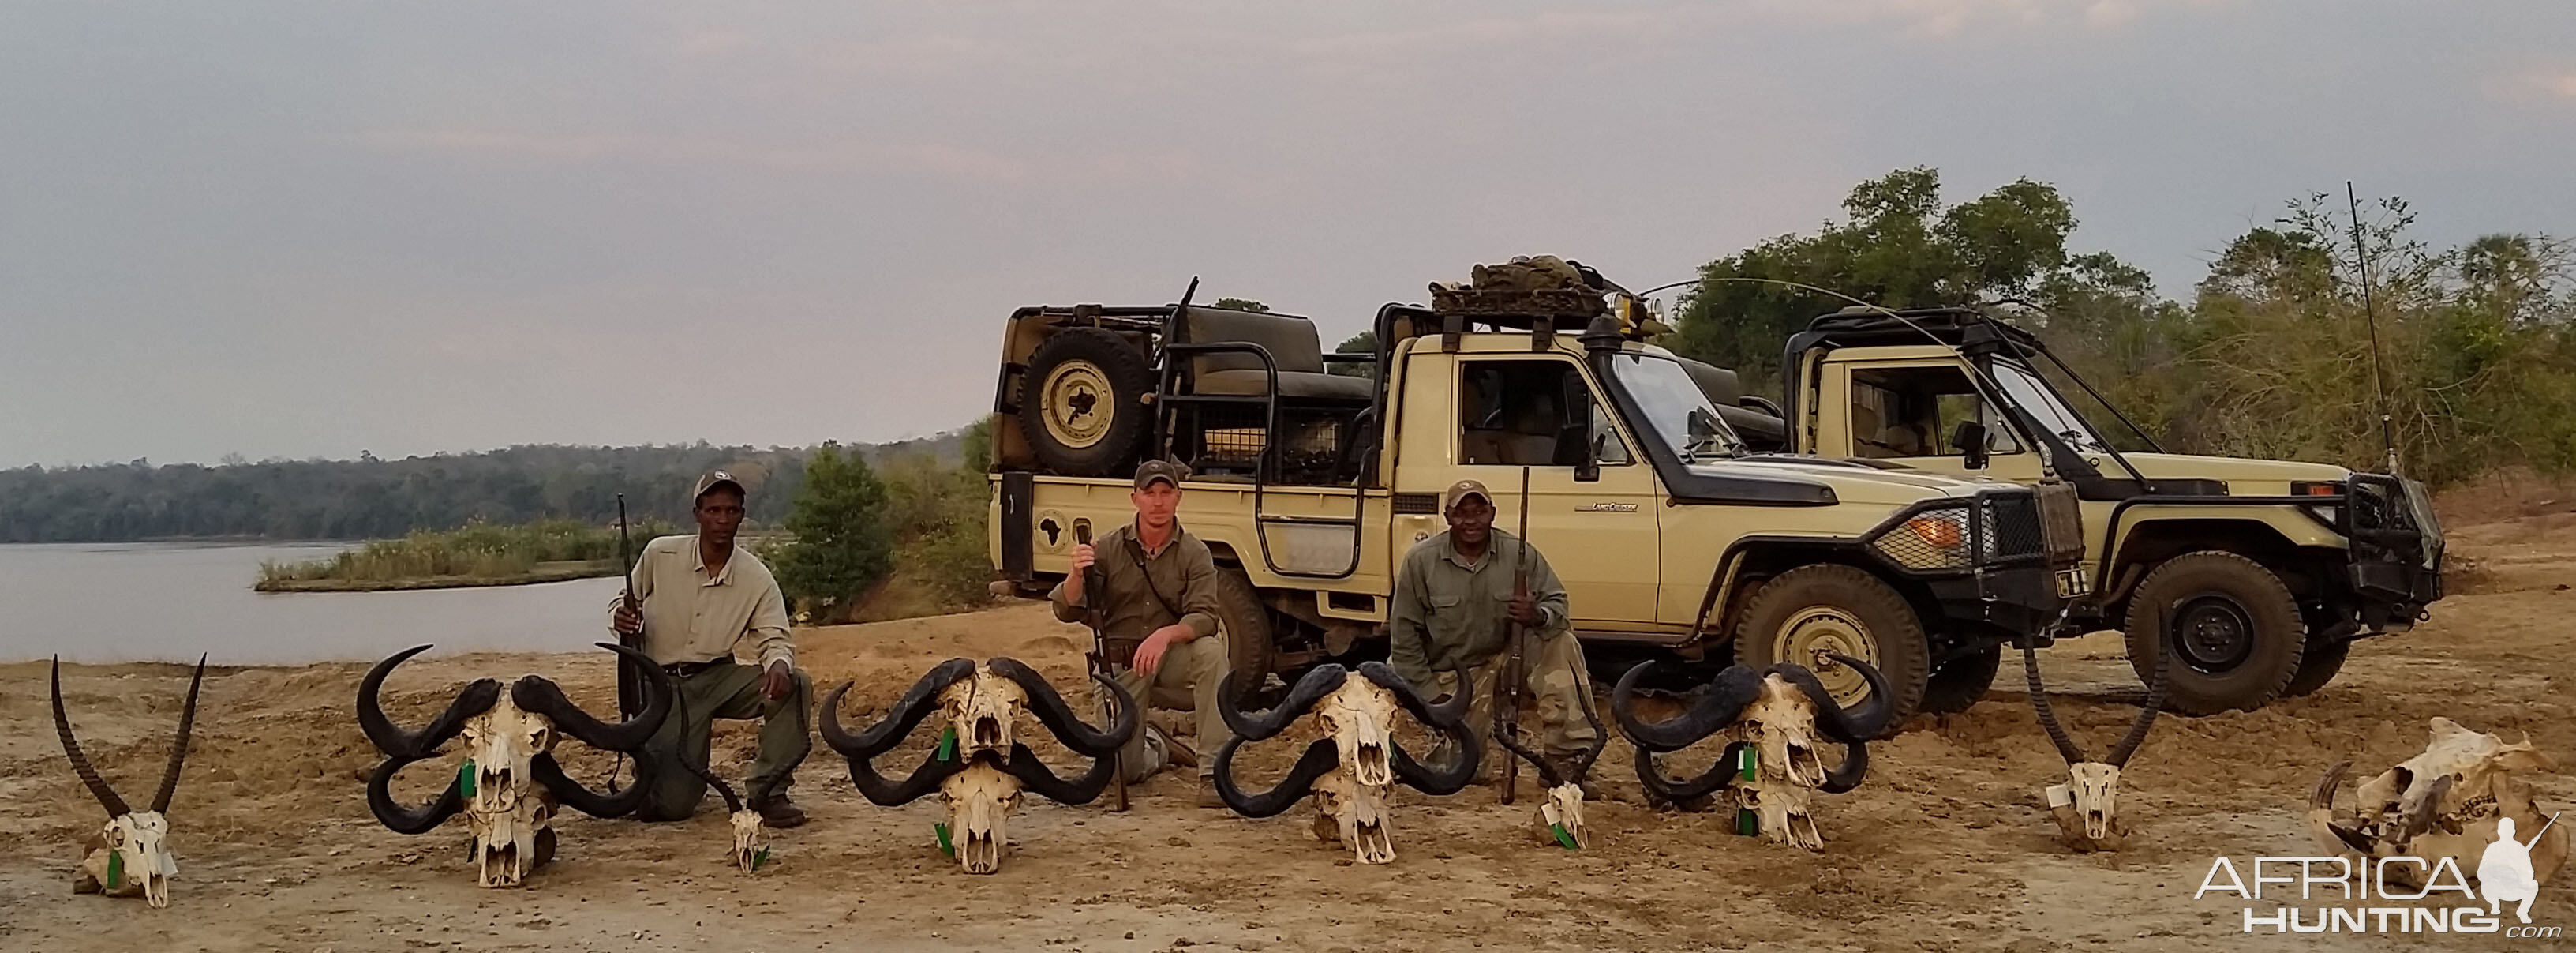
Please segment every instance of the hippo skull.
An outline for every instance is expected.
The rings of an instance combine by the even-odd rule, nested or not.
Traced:
[[[2363,858],[2406,856],[2424,859],[2428,867],[2394,863],[2381,868],[2382,877],[2412,885],[2441,858],[2451,858],[2463,872],[2476,869],[2487,845],[2496,841],[2500,820],[2511,819],[2518,831],[2541,832],[2546,818],[2534,804],[2522,773],[2552,770],[2556,765],[2528,740],[2507,745],[2496,735],[2473,731],[2446,718],[2433,717],[2427,747],[2417,755],[2359,784],[2354,810],[2338,810],[2333,803],[2349,761],[2331,767],[2314,792],[2308,822],[2316,841],[2333,854]],[[2563,825],[2551,825],[2529,849],[2535,880],[2546,883],[2568,856],[2568,838]]]

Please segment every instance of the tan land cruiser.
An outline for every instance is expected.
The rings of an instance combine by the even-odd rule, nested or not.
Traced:
[[[2170,632],[2169,706],[2192,715],[2261,707],[2278,696],[2312,693],[2337,674],[2355,638],[2410,629],[2441,594],[2442,533],[2422,483],[2325,464],[2169,454],[2092,390],[2027,330],[1968,308],[1884,312],[1855,309],[1818,318],[1786,344],[1781,404],[1734,397],[1706,364],[1695,368],[1756,446],[2032,484],[2042,479],[2044,456],[2080,497],[2086,555],[2065,635],[2114,626],[2125,630],[2132,664],[2143,680],[2152,670],[2155,632]],[[2044,369],[2085,390],[2150,452],[2123,453],[2067,401]],[[1994,675],[1995,657],[1962,656],[1933,675],[1937,683],[1981,684]]]
[[[1722,648],[1749,665],[1790,659],[1811,666],[1846,705],[1866,695],[1867,684],[1823,655],[1837,651],[1874,663],[1897,688],[1900,714],[1916,710],[1936,669],[2056,630],[2064,613],[2058,576],[2081,556],[2073,490],[1750,452],[1674,356],[1646,343],[1632,298],[1597,291],[1497,302],[1459,293],[1442,310],[1390,303],[1376,315],[1376,354],[1326,354],[1308,318],[1191,306],[1020,308],[1003,333],[989,543],[994,564],[1020,595],[1039,596],[1065,573],[1078,525],[1112,526],[1131,519],[1128,473],[1147,453],[1191,466],[1181,517],[1225,568],[1222,621],[1245,686],[1330,659],[1382,651],[1394,567],[1407,547],[1446,527],[1436,500],[1460,478],[1480,479],[1497,496],[1498,526],[1512,527],[1527,485],[1529,539],[1545,550],[1569,591],[1574,628],[1585,641],[1667,647],[1695,659]],[[1329,373],[1346,362],[1366,375]]]

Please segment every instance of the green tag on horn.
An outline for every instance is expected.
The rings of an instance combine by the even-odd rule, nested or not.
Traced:
[[[1550,824],[1550,829],[1558,843],[1566,849],[1577,849],[1578,846],[1570,834],[1561,823]]]
[[[770,849],[766,846],[762,846],[755,854],[752,861],[752,869],[755,873],[770,860]]]
[[[476,797],[476,778],[477,774],[473,761],[469,758],[460,764],[458,783],[462,796],[469,798]]]
[[[934,822],[934,828],[938,844],[943,853],[953,857],[954,851],[948,826],[943,822]]]
[[[117,890],[122,888],[124,877],[121,851],[111,850],[107,865],[106,881],[105,888],[109,890]]]
[[[956,751],[958,737],[953,724],[944,729],[939,746],[937,750],[935,760],[942,762],[954,760]]]

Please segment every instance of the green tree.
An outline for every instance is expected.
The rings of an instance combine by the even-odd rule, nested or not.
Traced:
[[[2031,299],[2044,306],[2082,298],[2153,297],[2144,273],[2104,253],[2070,255],[2065,241],[2077,224],[2070,203],[2052,186],[2023,178],[1960,205],[1942,207],[1938,171],[1913,167],[1856,185],[1843,202],[1846,220],[1826,223],[1815,235],[1781,235],[1707,265],[1677,316],[1677,330],[1666,343],[1680,353],[1738,370],[1754,388],[1777,384],[1777,365],[1785,339],[1812,319],[1852,304],[1842,297],[1797,286],[1821,288],[1887,308],[1966,304],[2005,298]]]
[[[861,455],[842,453],[837,443],[826,443],[816,450],[806,467],[805,479],[784,524],[795,536],[778,554],[775,574],[787,599],[806,607],[817,621],[834,622],[846,619],[864,593],[892,569],[893,538],[888,522],[888,489]]]
[[[1366,330],[1343,341],[1334,349],[1338,353],[1375,354],[1378,347],[1377,340],[1373,330]],[[1327,366],[1330,373],[1348,376],[1375,377],[1374,365],[1363,363],[1341,363]]]
[[[1257,300],[1231,297],[1220,297],[1212,304],[1214,308],[1266,313],[1271,310],[1267,305]]]

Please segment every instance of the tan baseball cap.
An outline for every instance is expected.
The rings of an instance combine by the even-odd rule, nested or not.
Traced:
[[[1481,482],[1471,479],[1463,479],[1453,484],[1444,492],[1442,500],[1442,512],[1447,512],[1469,497],[1482,498],[1489,507],[1494,505],[1493,498],[1487,489]]]
[[[1133,487],[1138,491],[1143,491],[1156,481],[1171,483],[1176,490],[1191,475],[1188,466],[1176,461],[1155,459],[1145,461],[1136,468]]]
[[[709,491],[719,486],[731,486],[737,492],[747,496],[747,491],[741,482],[726,470],[719,469],[708,471],[696,480],[691,496],[693,505]]]

